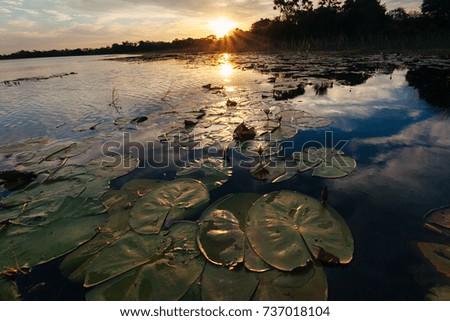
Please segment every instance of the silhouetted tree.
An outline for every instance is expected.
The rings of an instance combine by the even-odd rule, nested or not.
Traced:
[[[345,29],[347,34],[355,35],[370,34],[377,34],[383,31],[382,28],[386,25],[387,19],[385,6],[381,4],[379,0],[345,0],[343,7]]]
[[[274,10],[280,10],[282,17],[286,20],[292,20],[297,16],[299,11],[309,11],[313,10],[313,4],[312,0],[274,0]]]
[[[388,16],[395,21],[403,21],[407,19],[408,18],[408,14],[406,12],[404,8],[399,7],[388,12],[387,13]]]
[[[449,21],[450,19],[450,0],[424,0],[421,6],[422,13],[427,16],[433,19],[436,19],[442,21]]]
[[[325,8],[337,11],[340,9],[341,5],[342,5],[341,0],[320,0],[318,4],[319,6],[319,8]]]

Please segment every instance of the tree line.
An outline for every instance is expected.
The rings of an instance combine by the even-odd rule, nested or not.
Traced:
[[[289,43],[296,47],[303,47],[313,49],[345,49],[349,47],[361,48],[370,47],[385,49],[423,49],[434,47],[450,46],[450,0],[424,0],[421,6],[421,11],[412,11],[408,12],[402,8],[387,11],[386,6],[378,0],[320,0],[317,8],[314,8],[311,0],[274,0],[274,9],[279,11],[281,15],[273,19],[262,19],[252,25],[251,32],[272,39],[278,39],[278,43],[284,44]]]
[[[281,14],[273,19],[262,19],[252,24],[249,31],[236,30],[230,35],[218,39],[213,35],[203,38],[176,39],[171,42],[163,42],[145,41],[116,43],[110,46],[95,49],[85,48],[43,51],[21,51],[7,55],[0,55],[0,59],[87,55],[127,54],[164,51],[195,51],[210,52],[226,50],[233,51],[276,49],[283,48],[305,50],[336,50],[359,49],[395,50],[402,49],[410,50],[421,49],[450,49],[450,0],[423,0],[420,11],[410,11],[400,8],[388,11],[385,5],[378,0],[320,0],[318,6],[314,8],[312,0],[273,0],[273,7]]]

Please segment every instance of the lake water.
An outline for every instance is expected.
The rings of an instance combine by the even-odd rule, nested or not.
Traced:
[[[135,142],[153,141],[161,134],[168,133],[191,114],[203,110],[214,110],[214,116],[207,120],[215,126],[224,126],[214,142],[210,135],[195,145],[205,148],[231,142],[230,132],[242,121],[251,123],[266,117],[262,109],[269,108],[274,114],[279,110],[286,109],[306,112],[310,119],[303,124],[295,137],[287,141],[294,150],[300,150],[303,144],[314,142],[329,146],[337,146],[357,161],[357,168],[351,175],[338,179],[325,179],[311,176],[311,172],[299,173],[282,183],[268,183],[254,179],[245,167],[235,166],[232,178],[219,188],[211,192],[211,202],[230,193],[247,192],[263,194],[278,190],[294,190],[319,198],[324,185],[329,189],[328,201],[343,217],[352,231],[355,242],[354,259],[348,266],[326,267],[330,300],[423,300],[430,289],[436,286],[450,285],[450,280],[435,269],[418,248],[417,242],[449,243],[449,238],[424,228],[424,216],[430,210],[450,204],[450,123],[448,117],[449,105],[429,103],[426,95],[408,83],[410,72],[422,68],[449,69],[450,59],[437,57],[367,56],[320,56],[276,53],[272,54],[167,56],[163,59],[108,59],[121,57],[70,57],[0,61],[0,145],[15,144],[30,138],[49,137],[50,142],[77,141],[90,137],[98,137],[102,142],[120,139],[127,131]],[[26,299],[81,299],[84,290],[60,278],[57,265],[51,263],[38,268],[30,275],[17,281]],[[163,167],[146,166],[112,183],[114,189],[132,178],[150,178],[173,179],[176,173],[176,165],[169,164]],[[299,83],[303,83],[304,93],[280,100],[274,98],[274,90]],[[7,155],[0,155],[0,169],[11,169],[14,163]],[[128,124],[131,119],[142,116],[148,117],[147,122]],[[32,294],[26,291],[37,284],[45,284]],[[140,154],[141,160],[148,157],[149,150],[145,150],[146,155]],[[320,84],[327,84],[327,89],[319,90]]]

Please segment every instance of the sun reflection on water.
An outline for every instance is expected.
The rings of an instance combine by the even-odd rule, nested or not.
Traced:
[[[222,77],[223,77],[225,82],[229,82],[231,80],[229,79],[233,73],[234,70],[232,65],[230,62],[230,55],[227,53],[225,53],[221,55],[218,61],[219,63],[219,72]]]

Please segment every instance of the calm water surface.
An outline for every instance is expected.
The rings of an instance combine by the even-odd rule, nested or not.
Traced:
[[[224,108],[226,100],[231,99],[241,104],[253,106],[255,114],[262,115],[262,106],[281,104],[331,119],[334,124],[324,128],[300,130],[293,143],[299,149],[306,141],[315,141],[333,146],[340,141],[347,142],[343,150],[359,162],[356,171],[346,178],[331,180],[312,177],[309,171],[282,183],[270,184],[254,180],[246,168],[236,168],[233,177],[222,187],[212,192],[212,201],[232,192],[254,192],[262,194],[276,190],[295,190],[319,198],[324,184],[329,188],[329,202],[346,219],[355,239],[354,259],[347,267],[326,267],[329,286],[329,300],[423,300],[428,290],[435,285],[450,285],[450,281],[434,269],[417,248],[417,242],[442,242],[441,236],[424,228],[423,217],[429,210],[450,204],[450,124],[445,109],[433,107],[419,97],[418,91],[409,85],[405,77],[410,67],[400,63],[388,73],[372,69],[369,77],[359,84],[350,84],[336,80],[324,95],[317,95],[312,85],[307,85],[305,94],[286,101],[273,101],[271,77],[289,77],[289,71],[268,71],[264,65],[277,60],[277,55],[249,55],[218,58],[206,56],[185,59],[169,59],[148,62],[106,60],[102,57],[77,57],[0,61],[0,145],[16,143],[28,138],[47,136],[54,140],[75,140],[99,134],[118,136],[112,120],[125,117],[150,116],[145,124],[127,129],[140,139],[151,139],[161,113],[175,106],[198,110],[212,105]],[[50,264],[36,269],[34,273],[18,282],[23,290],[45,281],[46,286],[36,293],[24,295],[29,299],[82,299],[82,290],[57,277],[57,264]],[[131,177],[172,179],[175,175],[175,168],[156,169],[147,167],[113,183],[116,188]],[[209,83],[225,85],[223,95],[205,91],[202,86]],[[334,81],[308,75],[308,82]],[[29,77],[14,86],[2,82]],[[119,110],[111,106],[113,87]],[[31,78],[66,74],[70,75],[37,80]],[[8,168],[8,161],[0,159],[0,169]],[[371,57],[355,57],[351,62],[366,61]],[[101,122],[98,130],[83,130]],[[433,63],[439,60],[428,58]]]

